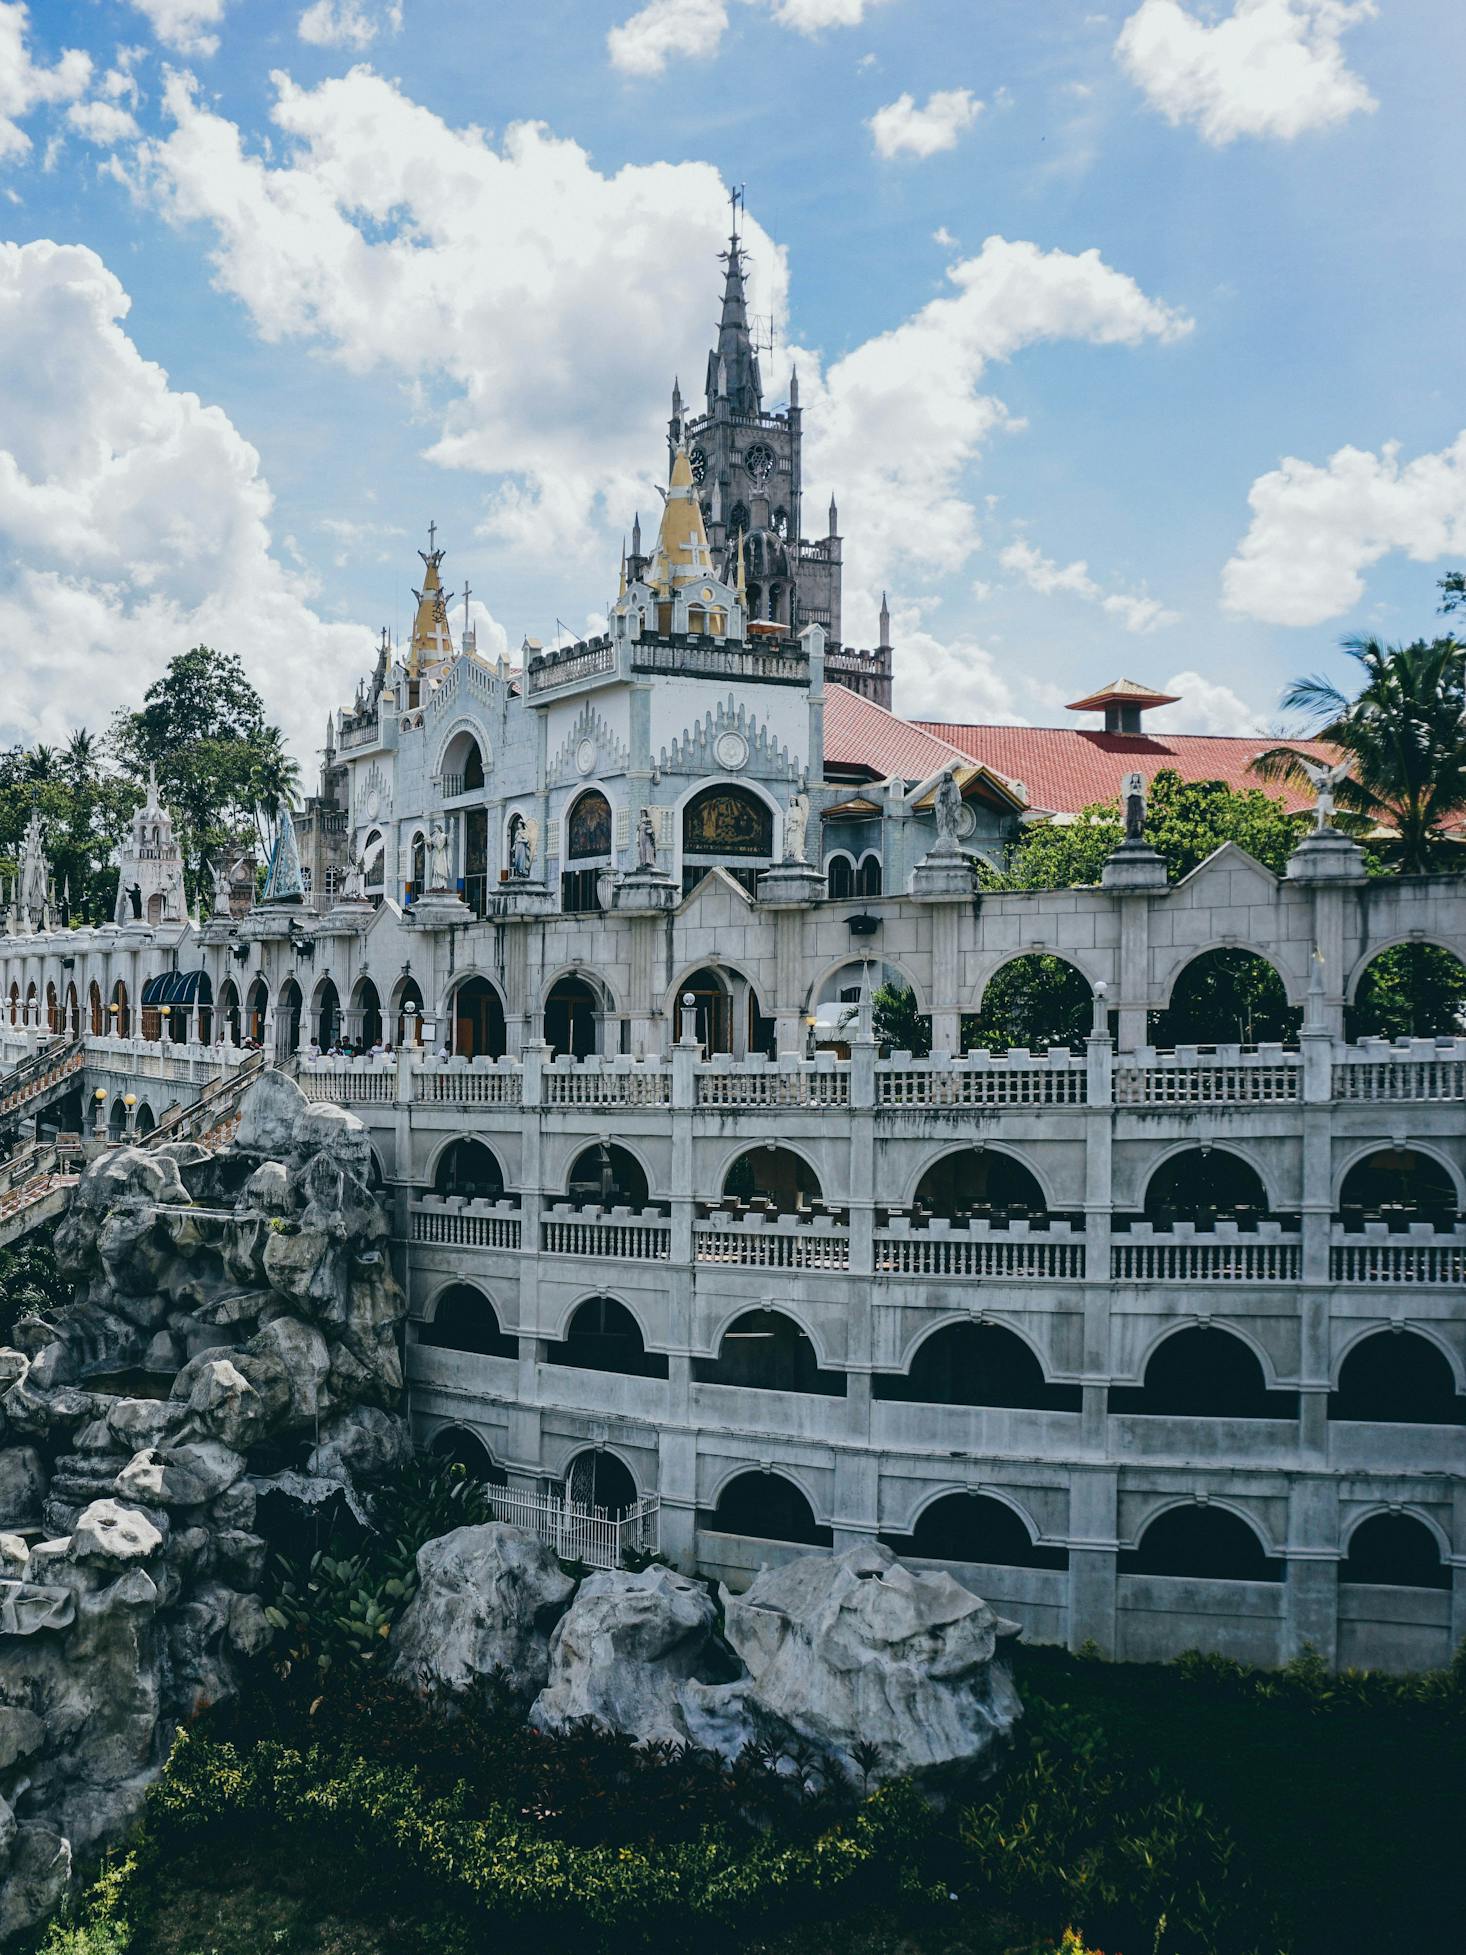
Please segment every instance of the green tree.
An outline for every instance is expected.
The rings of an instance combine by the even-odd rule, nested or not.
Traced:
[[[1443,595],[1439,610],[1444,614],[1449,614],[1466,607],[1466,573],[1455,571],[1438,580],[1438,587]]]
[[[1466,1031],[1466,966],[1447,949],[1430,943],[1397,944],[1373,959],[1360,982],[1355,999],[1346,1014],[1346,1037],[1352,1041],[1367,1037],[1401,1038],[1406,1037],[1458,1036]]]
[[[16,746],[0,755],[0,873],[15,872],[22,839],[33,808],[40,815],[44,842],[59,900],[69,891],[69,918],[74,924],[110,921],[115,898],[116,872],[112,859],[135,800],[135,792],[93,757],[73,766],[72,750],[78,738],[89,741],[90,735],[75,735],[60,758],[41,748],[42,764],[38,771],[35,750]]]
[[[963,1050],[1029,1050],[1080,1045],[1093,1029],[1093,995],[1089,983],[1075,967],[1055,955],[1037,953],[1015,959],[998,970],[986,986],[979,1014],[962,1019]]]
[[[262,858],[268,855],[277,834],[282,808],[294,809],[298,796],[301,771],[299,764],[285,747],[280,729],[273,725],[262,729],[253,744],[250,786],[257,837]]]
[[[1388,852],[1396,867],[1408,873],[1425,872],[1441,864],[1457,848],[1443,835],[1450,818],[1466,810],[1466,693],[1463,689],[1463,646],[1452,636],[1395,647],[1367,637],[1344,640],[1344,649],[1363,667],[1363,683],[1352,699],[1331,680],[1319,674],[1296,680],[1284,696],[1284,707],[1313,714],[1318,722],[1311,737],[1334,746],[1351,761],[1351,774],[1336,787],[1337,806],[1356,827],[1382,826],[1395,831]],[[1253,765],[1263,779],[1307,783],[1297,751],[1283,744],[1260,755]]]
[[[919,1011],[915,993],[908,987],[888,982],[871,994],[873,1035],[883,1051],[908,1051],[917,1057],[926,1057],[931,1050],[930,1019]]]

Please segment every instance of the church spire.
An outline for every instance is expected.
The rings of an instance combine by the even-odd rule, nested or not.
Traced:
[[[675,454],[650,578],[653,588],[670,591],[676,586],[712,574],[711,556],[686,445],[679,445]]]
[[[414,591],[417,606],[408,653],[408,672],[411,677],[417,677],[424,667],[454,657],[454,652],[447,608],[449,599],[442,589],[439,570],[445,552],[436,546],[436,523],[429,523],[429,552],[418,552],[426,568],[423,589]]]
[[[879,616],[879,640],[877,649],[888,649],[891,643],[890,630],[890,616],[887,595],[883,590]]]
[[[718,342],[709,357],[707,391],[709,413],[715,411],[715,400],[726,396],[734,414],[757,414],[762,408],[761,378],[747,313],[744,258],[738,225],[743,203],[742,191],[736,188],[730,193],[731,223],[728,251],[724,254],[726,273]]]

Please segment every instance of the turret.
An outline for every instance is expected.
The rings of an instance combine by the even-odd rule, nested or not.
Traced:
[[[839,531],[837,503],[834,495],[832,494],[829,506],[828,517],[828,536],[833,539],[838,537]]]
[[[797,364],[791,368],[789,388],[789,407],[792,415],[799,411],[800,402]]]

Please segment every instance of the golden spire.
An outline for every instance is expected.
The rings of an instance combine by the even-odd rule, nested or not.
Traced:
[[[436,524],[429,522],[429,552],[418,551],[426,569],[422,590],[414,590],[417,606],[410,641],[407,668],[410,677],[418,678],[424,666],[440,663],[455,656],[448,614],[448,596],[443,591],[438,570],[445,552],[435,546]]]
[[[654,558],[651,583],[669,588],[712,575],[712,560],[685,441],[678,444],[673,461]]]

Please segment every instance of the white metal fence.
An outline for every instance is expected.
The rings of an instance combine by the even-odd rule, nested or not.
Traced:
[[[566,1561],[581,1561],[594,1568],[615,1569],[622,1566],[627,1553],[654,1554],[660,1550],[660,1496],[646,1496],[618,1517],[606,1508],[582,1506],[560,1498],[509,1488],[487,1488],[497,1520],[527,1530]]]

